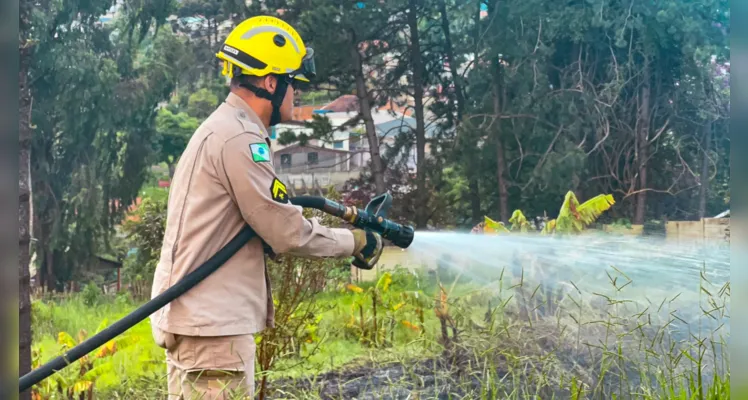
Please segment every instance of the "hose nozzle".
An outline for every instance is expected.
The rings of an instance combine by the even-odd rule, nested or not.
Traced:
[[[333,201],[319,197],[303,196],[292,198],[291,202],[296,205],[318,209],[335,216],[339,217],[358,228],[378,233],[393,244],[401,248],[408,248],[414,239],[414,230],[412,226],[398,224],[385,217],[392,203],[392,197],[388,192],[373,198],[363,211],[353,207],[348,207]]]
[[[399,247],[404,249],[409,247],[412,242],[414,238],[414,228],[411,226],[406,226],[398,224],[394,224],[400,227],[399,231],[393,235],[388,235],[391,236],[386,238],[394,244]]]
[[[413,227],[396,223],[386,218],[386,214],[390,207],[392,202],[392,197],[389,193],[385,193],[372,199],[363,211],[359,209],[354,217],[353,225],[359,228],[379,233],[383,238],[388,240],[393,244],[401,248],[408,248],[414,239],[414,231]]]

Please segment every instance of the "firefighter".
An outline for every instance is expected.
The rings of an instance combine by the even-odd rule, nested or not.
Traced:
[[[152,297],[159,295],[217,252],[247,224],[258,234],[218,270],[195,287],[151,316],[154,340],[166,350],[169,399],[222,399],[240,392],[250,399],[254,393],[255,334],[274,325],[274,310],[264,251],[268,247],[276,254],[284,253],[312,257],[336,257],[353,256],[373,268],[382,252],[382,240],[378,234],[360,230],[332,229],[320,225],[317,220],[304,218],[301,209],[290,204],[286,185],[275,175],[268,128],[291,118],[294,98],[294,82],[307,82],[315,76],[313,50],[306,47],[296,30],[282,20],[266,15],[243,20],[229,35],[217,55],[223,62],[223,72],[230,77],[230,95],[200,126],[192,136],[176,167],[170,191],[164,240],[153,283]]]

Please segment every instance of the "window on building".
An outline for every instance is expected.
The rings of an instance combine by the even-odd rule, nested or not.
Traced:
[[[343,149],[344,145],[343,141],[335,141],[334,144],[334,148],[337,149]]]
[[[318,153],[316,152],[309,152],[311,153],[307,153],[307,158],[308,164],[312,165],[318,163]]]
[[[284,167],[290,167],[292,163],[292,159],[291,154],[281,154],[281,166]]]

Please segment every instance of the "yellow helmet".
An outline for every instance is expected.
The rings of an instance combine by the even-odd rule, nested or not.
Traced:
[[[244,21],[231,31],[220,50],[216,56],[224,62],[223,74],[232,77],[240,74],[256,76],[265,76],[269,74],[287,75],[294,79],[306,82],[314,78],[316,74],[313,57],[313,50],[306,47],[298,32],[287,23],[277,18],[269,16],[255,16]]]

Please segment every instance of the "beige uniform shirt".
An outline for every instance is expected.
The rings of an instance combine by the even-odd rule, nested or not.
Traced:
[[[151,316],[153,326],[169,333],[191,336],[224,336],[256,333],[273,324],[274,311],[261,238],[278,254],[286,253],[317,257],[351,256],[354,246],[353,234],[347,229],[332,229],[322,226],[314,219],[303,218],[301,208],[289,204],[274,171],[268,133],[256,115],[237,95],[230,94],[224,103],[202,123],[190,140],[177,165],[170,189],[166,226],[160,260],[156,268],[151,297],[157,296],[214,255],[247,224],[260,236],[253,239],[213,274]]]

